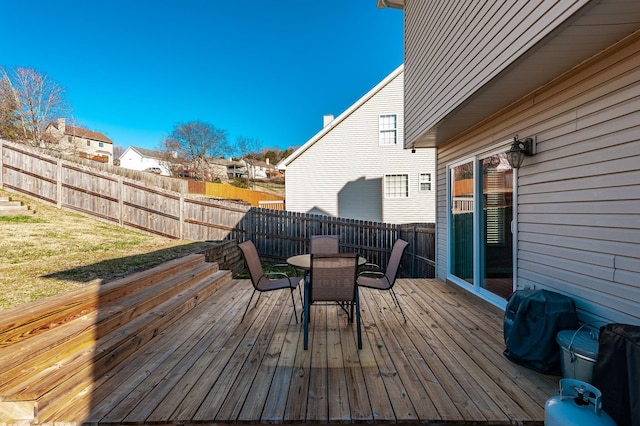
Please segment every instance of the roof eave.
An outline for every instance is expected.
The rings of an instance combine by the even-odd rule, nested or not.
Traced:
[[[522,98],[567,72],[602,51],[627,37],[640,29],[640,2],[628,0],[604,0],[588,4],[526,52],[503,71],[478,89],[460,104],[451,110],[415,139],[405,141],[405,148],[436,147],[441,145],[463,131],[487,119]],[[607,32],[600,35],[591,43],[582,43],[589,31],[593,32],[598,25],[606,25],[600,20],[606,20]]]
[[[377,0],[377,7],[380,8],[389,8],[400,9],[404,9],[405,5],[405,0]]]

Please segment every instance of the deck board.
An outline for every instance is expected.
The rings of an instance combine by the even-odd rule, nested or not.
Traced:
[[[544,424],[544,401],[556,393],[558,377],[542,375],[512,363],[503,356],[502,312],[454,286],[438,280],[420,279],[400,279],[396,290],[408,320],[406,324],[388,292],[361,289],[363,349],[357,350],[355,324],[348,323],[346,313],[336,306],[312,306],[308,351],[302,349],[303,324],[295,321],[289,291],[263,293],[256,304],[255,297],[244,321],[239,322],[252,291],[249,280],[233,280],[104,377],[100,378],[80,396],[76,396],[65,410],[40,421],[79,422],[96,424],[276,423],[365,423],[520,424]],[[296,297],[297,314],[301,311],[300,300]]]

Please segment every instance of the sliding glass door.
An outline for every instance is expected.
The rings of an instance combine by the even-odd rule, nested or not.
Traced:
[[[480,274],[481,278],[480,287],[505,299],[511,294],[513,287],[513,238],[511,227],[513,216],[513,171],[509,165],[504,154],[499,154],[480,160],[482,171],[482,203],[481,210],[480,249],[481,267]]]
[[[449,271],[454,280],[464,285],[468,285],[476,292],[489,298],[506,299],[513,290],[513,236],[511,227],[513,218],[513,171],[509,165],[504,154],[500,153],[470,160],[450,167],[449,205]]]
[[[473,236],[475,211],[474,180],[474,166],[472,161],[450,168],[451,195],[450,224],[450,239],[451,243],[450,262],[451,274],[470,284],[474,284],[474,271],[475,267],[474,256],[474,234]]]

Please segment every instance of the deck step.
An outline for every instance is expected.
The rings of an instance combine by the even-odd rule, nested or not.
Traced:
[[[231,280],[231,271],[220,271],[217,264],[204,262],[204,255],[190,255],[110,283],[81,289],[40,302],[0,315],[0,365],[4,366],[0,374],[0,424],[7,420],[25,422],[37,421],[38,413],[51,407],[58,409],[60,405],[106,373],[216,291],[219,286]]]
[[[0,216],[12,216],[29,215],[33,215],[34,211],[30,209],[29,205],[25,205],[19,201],[13,201],[8,197],[0,197]]]

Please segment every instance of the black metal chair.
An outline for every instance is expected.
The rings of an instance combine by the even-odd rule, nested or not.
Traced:
[[[339,237],[336,235],[312,235],[310,238],[310,253],[339,253]]]
[[[283,273],[277,272],[273,272],[265,273],[261,264],[260,259],[255,246],[252,241],[246,241],[238,245],[242,252],[247,266],[252,284],[254,288],[253,292],[243,315],[241,322],[243,321],[249,308],[252,299],[256,291],[259,292],[256,302],[257,303],[261,292],[265,292],[286,289],[290,289],[296,324],[298,321],[293,290],[298,288],[302,302],[302,295],[299,285],[303,278],[298,276],[290,277]]]
[[[407,321],[406,317],[400,305],[397,297],[393,289],[401,263],[402,257],[409,243],[399,238],[394,244],[386,270],[383,272],[380,267],[374,266],[374,270],[367,270],[360,273],[357,278],[357,286],[364,287],[380,290],[389,290],[395,305],[400,309],[405,322]]]
[[[312,254],[309,279],[305,284],[304,321],[304,349],[308,350],[308,327],[310,319],[310,308],[312,304],[319,302],[336,302],[343,307],[351,306],[351,313],[347,312],[349,322],[353,322],[353,310],[354,306],[357,326],[357,339],[358,349],[362,349],[361,324],[358,289],[356,283],[358,255],[354,253]]]

